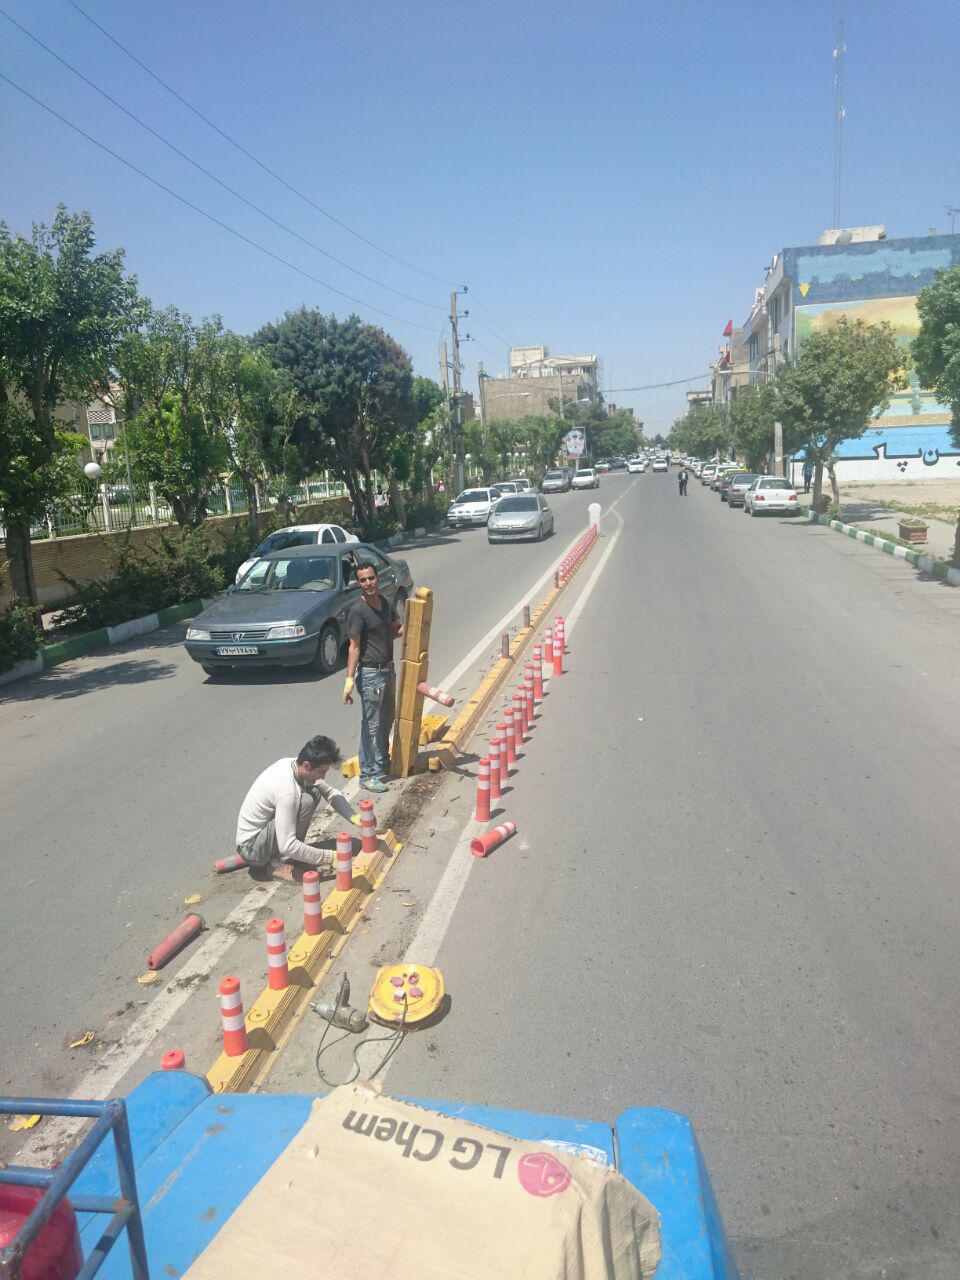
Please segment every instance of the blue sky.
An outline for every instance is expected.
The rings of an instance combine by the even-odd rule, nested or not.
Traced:
[[[782,246],[815,243],[833,213],[833,74],[837,5],[808,0],[787,4],[500,2],[337,3],[332,0],[77,0],[97,21],[210,118],[322,207],[372,241],[442,280],[403,267],[339,228],[267,176],[166,93],[63,0],[0,0],[1,7],[162,134],[274,217],[376,280],[433,305],[407,300],[356,276],[300,243],[197,173],[0,18],[0,71],[141,168],[243,234],[346,293],[417,324],[402,323],[348,302],[227,234],[134,174],[0,81],[0,216],[18,232],[51,215],[57,202],[92,211],[101,245],[122,245],[146,295],[199,316],[220,312],[228,326],[244,333],[302,303],[381,323],[406,346],[418,372],[437,377],[437,344],[452,287],[466,282],[485,306],[463,324],[467,386],[474,387],[477,358],[493,373],[506,368],[506,338],[602,356],[606,386],[614,389],[687,377],[707,369],[727,319],[744,320],[765,262]],[[946,205],[960,205],[959,5],[927,1],[858,0],[844,6],[847,48],[843,223],[885,222],[891,237],[946,228]],[[660,431],[684,408],[683,388],[610,394]]]

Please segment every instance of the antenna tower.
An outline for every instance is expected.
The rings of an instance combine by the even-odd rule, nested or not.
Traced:
[[[844,57],[846,50],[844,39],[844,19],[840,18],[837,29],[837,44],[833,51],[833,56],[836,61],[835,83],[835,135],[833,227],[839,229],[841,225],[842,149],[843,121],[846,113],[844,102]]]

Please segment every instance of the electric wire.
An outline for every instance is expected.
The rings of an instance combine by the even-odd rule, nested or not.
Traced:
[[[519,345],[500,322],[496,318],[471,289],[469,291],[469,298],[476,303],[502,332],[510,345]]]
[[[70,5],[105,37],[148,75],[205,124],[281,185],[330,221],[371,248],[404,267],[428,278],[449,286],[454,282],[415,265],[377,244],[325,209],[267,165],[235,138],[221,128],[157,74],[81,7],[77,0],[66,0]]]
[[[605,395],[637,391],[643,391],[666,388],[703,380],[711,376],[710,372],[703,373],[686,378],[675,379],[669,381],[638,386],[611,388],[606,388]]]
[[[345,269],[378,287],[414,303],[443,311],[443,305],[408,294],[354,267],[287,225],[256,204],[216,175],[118,101],[0,7],[0,15],[53,58],[107,101],[202,174],[261,216],[297,240]]]
[[[0,71],[0,79],[92,144],[182,204],[249,246],[305,278],[356,305],[403,324],[433,333],[433,326],[398,315],[351,295],[316,276],[236,229],[166,185],[97,139],[6,75]]]

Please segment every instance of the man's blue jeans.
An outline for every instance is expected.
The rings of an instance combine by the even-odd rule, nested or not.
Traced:
[[[361,782],[376,778],[389,773],[389,742],[395,714],[395,674],[392,668],[371,669],[362,667],[357,669],[356,684],[360,694],[362,718],[359,749],[359,759]]]

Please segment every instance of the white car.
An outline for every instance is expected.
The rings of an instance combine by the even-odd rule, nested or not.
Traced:
[[[710,484],[717,471],[717,464],[709,463],[700,470],[699,477],[701,484],[707,485]]]
[[[760,476],[744,494],[744,511],[753,516],[777,512],[795,515],[801,511],[796,490],[785,478],[773,476]]]
[[[497,500],[492,493],[490,488],[476,488],[462,491],[449,507],[447,514],[447,521],[453,527],[477,525],[486,525],[492,508]]]
[[[667,472],[669,468],[667,460],[664,458],[658,458],[653,461],[652,470],[653,473],[663,472]]]
[[[596,470],[591,467],[578,469],[573,478],[571,487],[575,489],[599,488],[599,476]]]
[[[242,577],[257,559],[271,552],[287,550],[291,547],[320,544],[333,544],[358,543],[360,538],[348,532],[337,524],[307,524],[286,527],[269,534],[260,545],[240,566],[237,571],[235,581],[239,582]]]
[[[528,477],[518,477],[513,480],[517,487],[515,492],[526,492],[531,491],[533,487]]]
[[[632,458],[627,461],[627,473],[640,474],[645,473],[646,465],[645,461],[639,458]]]

